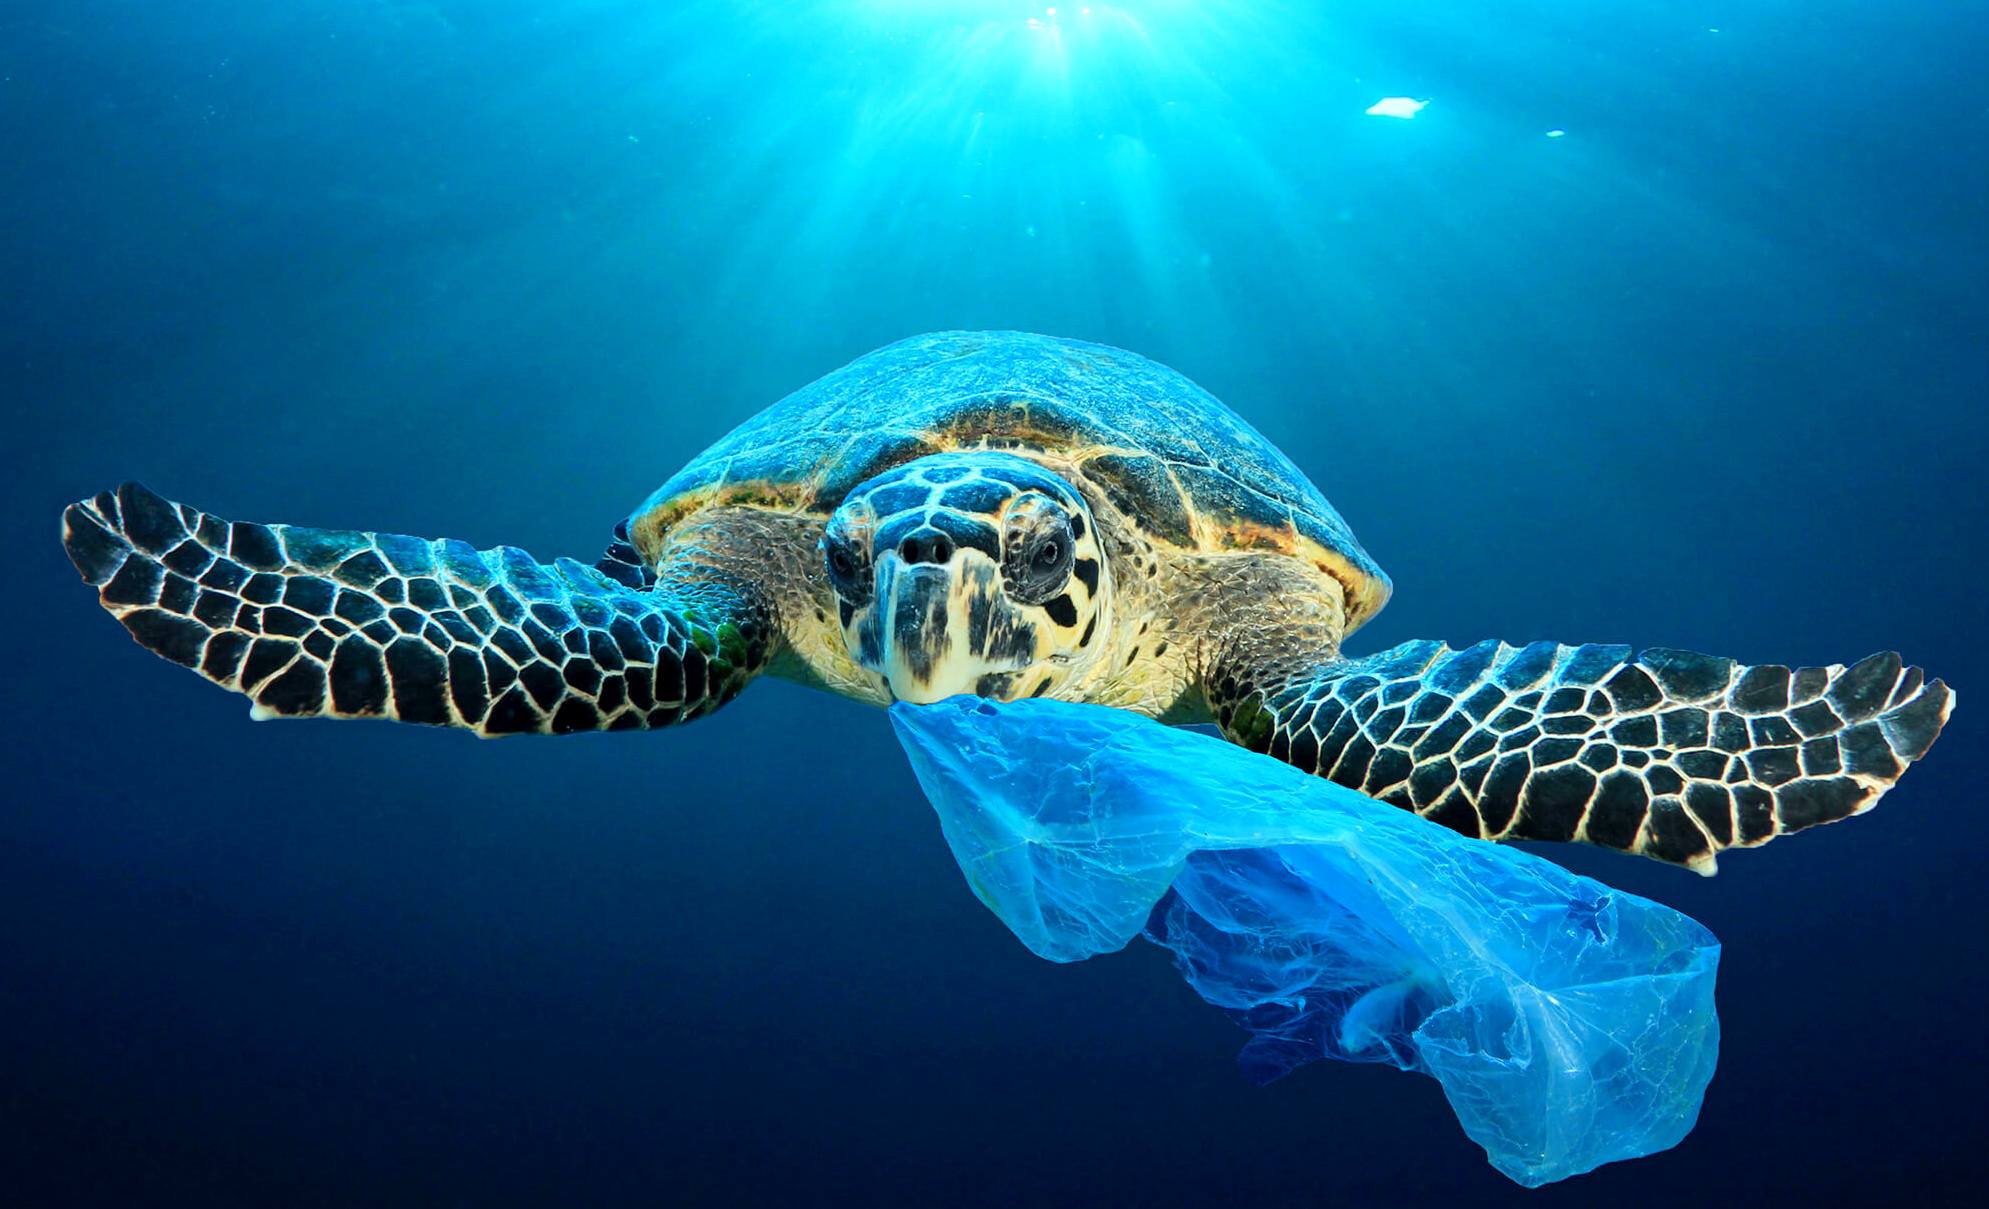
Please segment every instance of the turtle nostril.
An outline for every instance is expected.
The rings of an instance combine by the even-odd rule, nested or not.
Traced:
[[[944,534],[932,530],[908,535],[901,544],[899,552],[903,561],[908,565],[929,564],[943,564],[950,561],[954,551],[953,542]]]

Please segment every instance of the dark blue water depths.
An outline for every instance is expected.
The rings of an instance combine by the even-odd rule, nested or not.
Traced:
[[[1983,1069],[1981,715],[1985,428],[1989,164],[1980,3],[1152,3],[1044,32],[1009,4],[28,2],[0,15],[0,389],[5,391],[6,810],[0,832],[0,1079],[11,1199],[23,1203],[1206,1203],[1828,1203],[1974,1187]],[[1573,869],[1688,912],[1721,937],[1723,1058],[1696,1129],[1677,1149],[1527,1194],[1486,1168],[1430,1082],[1371,1067],[1312,1066],[1263,1089],[1236,1076],[1237,1031],[1183,987],[1159,950],[1055,969],[1027,954],[965,891],[881,713],[774,682],[683,733],[502,741],[388,725],[249,724],[244,704],[135,649],[89,599],[55,542],[59,507],[127,476],[229,517],[412,532],[591,558],[617,518],[704,444],[778,395],[891,338],[955,326],[1034,329],[1128,346],[1182,370],[1245,414],[1315,478],[1397,583],[1396,601],[1350,645],[1363,653],[1415,637],[1620,641],[1811,665],[1896,647],[1964,698],[1944,740],[1871,815],[1727,858],[1713,880],[1594,850],[1544,850]],[[1431,100],[1406,122],[1361,112],[1387,95]]]

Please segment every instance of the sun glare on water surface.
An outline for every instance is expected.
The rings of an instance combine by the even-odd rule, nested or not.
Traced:
[[[1508,305],[1534,306],[1521,251],[1563,238],[1541,216],[1555,198],[1625,189],[1653,214],[1642,226],[1678,240],[1739,242],[1643,180],[1620,180],[1611,148],[1570,119],[1566,84],[1538,81],[1538,65],[1582,16],[1579,6],[1523,2],[1506,15],[1532,34],[1485,43],[1459,32],[1457,14],[1403,31],[1399,7],[1382,1],[1175,0],[1073,5],[974,0],[704,0],[660,14],[627,48],[653,65],[635,102],[673,123],[722,132],[698,161],[657,167],[695,185],[696,206],[658,202],[653,222],[723,243],[723,266],[704,287],[713,314],[766,308],[767,281],[779,281],[790,314],[825,307],[853,275],[897,281],[901,298],[952,298],[937,324],[1027,325],[1012,298],[1054,290],[1061,312],[1094,316],[1096,328],[1187,315],[1214,342],[1301,314],[1307,338],[1336,344],[1351,367],[1383,332],[1413,338],[1422,321],[1398,282],[1408,243],[1439,291],[1453,278],[1511,285]],[[950,289],[968,255],[987,297],[1012,300],[981,312]],[[1687,22],[1677,32],[1687,46],[1709,35]],[[619,215],[602,229],[643,229]]]

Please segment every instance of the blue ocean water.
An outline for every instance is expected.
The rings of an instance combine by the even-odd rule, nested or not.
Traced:
[[[1989,382],[1989,138],[1982,2],[1144,2],[1048,8],[993,0],[752,3],[17,0],[0,14],[0,352],[8,577],[0,866],[0,1120],[7,1203],[1567,1204],[1848,1203],[1912,1192],[1935,1203],[1976,1185],[1985,1062],[1980,709]],[[1714,880],[1599,851],[1544,849],[1574,869],[1689,912],[1721,937],[1722,1059],[1697,1129],[1675,1150],[1528,1194],[1504,1182],[1458,1132],[1435,1085],[1376,1068],[1316,1066],[1256,1089],[1233,1066],[1243,1035],[1184,988],[1157,950],[1053,968],[1026,953],[966,891],[882,713],[776,682],[682,732],[500,742],[387,724],[249,724],[245,704],[134,648],[76,580],[55,539],[61,505],[129,477],[227,517],[403,531],[591,558],[620,516],[706,443],[771,400],[875,346],[923,330],[1000,326],[1128,346],[1182,370],[1242,412],[1319,482],[1397,583],[1396,601],[1349,645],[1363,653],[1413,637],[1626,642],[1809,665],[1895,648],[1956,686],[1963,702],[1941,743],[1871,815],[1726,858]],[[1407,121],[1363,112],[1387,96],[1430,102]]]

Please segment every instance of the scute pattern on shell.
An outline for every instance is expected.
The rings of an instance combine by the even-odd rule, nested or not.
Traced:
[[[948,332],[915,337],[877,350],[783,399],[732,431],[665,484],[629,520],[639,548],[689,510],[713,499],[800,512],[831,513],[853,486],[892,465],[944,450],[979,447],[1044,450],[1076,463],[1156,539],[1185,549],[1293,551],[1303,539],[1328,552],[1340,577],[1354,581],[1349,620],[1369,617],[1388,596],[1388,581],[1331,505],[1297,467],[1233,411],[1180,374],[1136,354],[1101,345],[1016,332]]]

